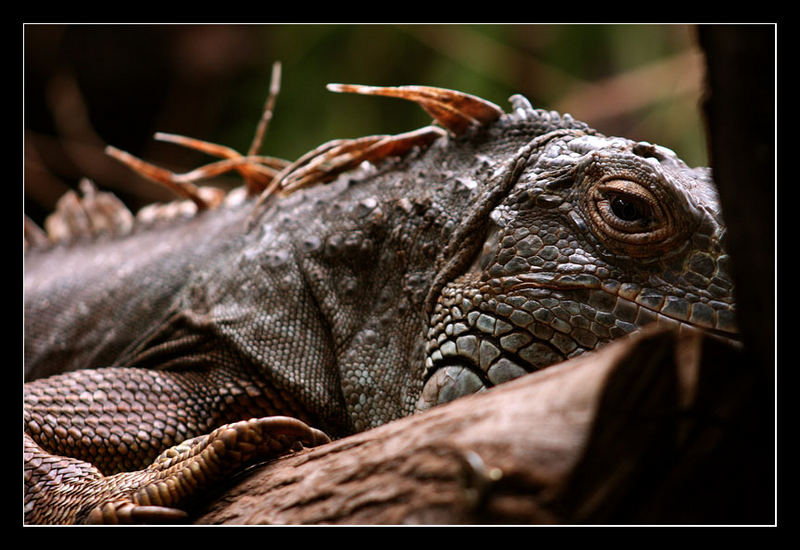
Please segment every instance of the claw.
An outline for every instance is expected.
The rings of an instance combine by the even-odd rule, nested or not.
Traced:
[[[122,525],[145,524],[170,524],[183,523],[188,519],[188,514],[182,510],[174,508],[158,506],[145,506],[133,504],[127,501],[116,501],[106,503],[93,509],[86,518],[85,523],[92,525]]]
[[[485,125],[498,119],[503,113],[501,108],[490,102],[472,95],[448,89],[424,86],[379,87],[371,86],[340,84],[328,84],[327,89],[336,92],[355,93],[367,95],[377,95],[400,98],[416,102],[432,116],[442,126],[446,128],[456,135],[460,135],[472,127]]]

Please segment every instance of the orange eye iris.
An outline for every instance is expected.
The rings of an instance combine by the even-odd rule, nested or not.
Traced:
[[[650,256],[661,253],[677,232],[672,213],[666,204],[661,200],[646,186],[628,179],[613,179],[598,183],[588,188],[583,203],[584,211],[590,221],[594,232],[611,249],[623,254],[638,257]]]

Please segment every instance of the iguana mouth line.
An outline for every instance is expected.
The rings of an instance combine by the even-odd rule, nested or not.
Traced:
[[[592,292],[601,292],[622,301],[637,309],[637,317],[641,315],[639,311],[652,313],[660,323],[668,324],[671,320],[679,325],[705,331],[709,334],[731,342],[738,342],[740,334],[737,327],[732,325],[733,308],[716,310],[701,302],[692,303],[687,300],[680,302],[671,298],[668,294],[644,292],[648,289],[628,287],[623,291],[619,288],[615,291],[605,286],[592,276],[593,281],[588,281],[588,277],[582,281],[577,277],[559,274],[544,276],[540,273],[535,273],[499,279],[497,291],[509,295],[522,292],[529,289],[536,290],[542,289],[558,291],[571,291],[583,289]],[[698,319],[700,313],[696,313],[696,318],[692,319],[691,315],[699,308],[704,308],[702,313],[706,318]],[[687,314],[680,314],[673,311],[680,306],[686,309]],[[653,307],[646,302],[660,303],[660,307]],[[524,280],[535,276],[537,280]],[[726,315],[724,319],[719,318]]]

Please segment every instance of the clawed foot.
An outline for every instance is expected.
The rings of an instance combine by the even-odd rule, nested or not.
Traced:
[[[287,417],[264,417],[225,425],[208,434],[188,440],[163,452],[151,465],[142,470],[103,476],[87,463],[48,454],[29,445],[31,467],[27,470],[26,523],[89,523],[93,524],[180,523],[188,519],[185,508],[201,494],[248,465],[284,455],[292,451],[329,442],[328,436],[296,419]],[[81,475],[70,475],[80,469]]]
[[[191,439],[162,453],[144,472],[147,479],[127,499],[105,503],[93,509],[86,518],[86,523],[172,523],[185,521],[188,515],[180,509],[193,497],[246,466],[259,461],[277,457],[302,448],[316,446],[330,441],[328,436],[296,419],[287,417],[265,417],[225,425],[206,435]]]

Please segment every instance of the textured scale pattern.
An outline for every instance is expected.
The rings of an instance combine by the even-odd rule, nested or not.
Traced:
[[[258,460],[281,455],[301,444],[312,446],[330,441],[326,435],[286,416],[242,421],[222,426],[206,435],[190,439],[169,448],[158,456],[144,469],[105,476],[87,461],[44,453],[32,436],[25,434],[26,517],[37,523],[74,523],[77,519],[87,523],[172,523],[185,519],[186,514],[177,507],[190,505],[192,496],[206,489],[218,478]],[[51,506],[54,497],[59,506]]]
[[[380,88],[334,85],[333,90],[406,98],[418,102],[439,124],[406,134],[333,141],[286,165],[258,198],[235,192],[213,208],[181,207],[150,210],[122,232],[80,237],[75,243],[28,247],[25,260],[25,520],[30,523],[179,521],[204,490],[250,463],[363,430],[493,386],[595,348],[653,322],[689,330],[705,329],[721,338],[735,338],[734,304],[719,208],[708,170],[687,168],[671,150],[647,143],[606,137],[568,115],[533,109],[522,96],[512,96],[508,115],[489,102],[451,91],[420,87]],[[61,216],[58,233],[67,235],[70,216]],[[45,237],[25,225],[38,244]],[[73,196],[70,209],[85,207]],[[98,194],[87,188],[85,201]]]

